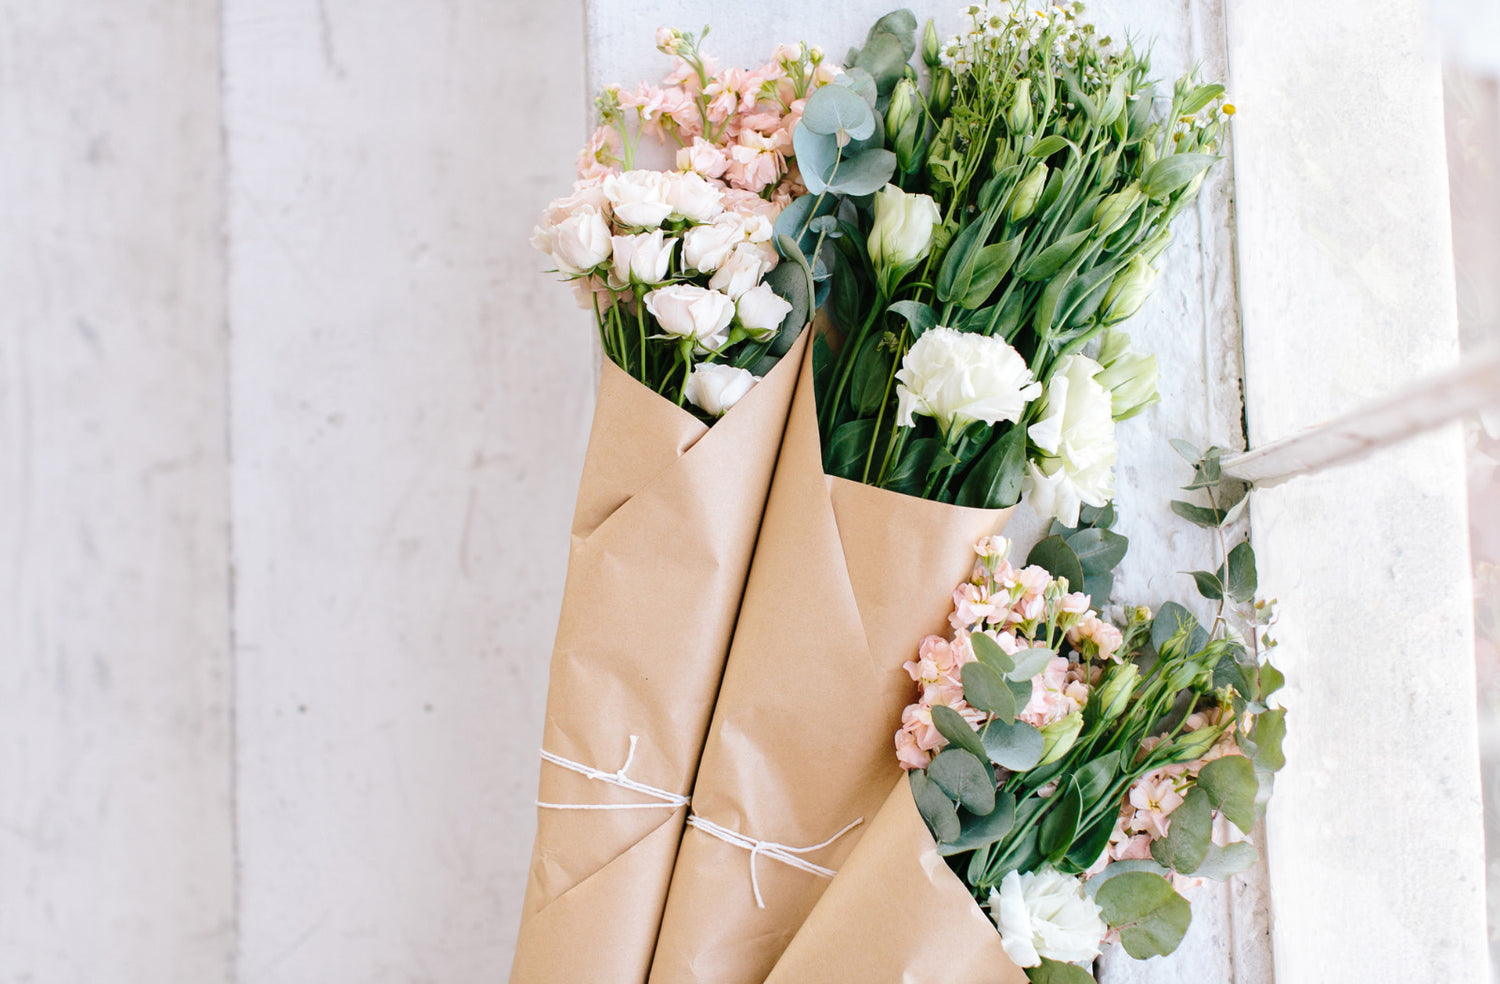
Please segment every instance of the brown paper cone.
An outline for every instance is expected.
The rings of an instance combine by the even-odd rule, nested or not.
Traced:
[[[906,777],[898,778],[888,798],[771,973],[765,984],[907,984],[913,982],[940,982],[944,984],[1027,984],[1027,974],[1007,957],[994,925],[942,858],[914,802]]]
[[[871,822],[899,774],[893,743],[902,710],[917,694],[903,666],[927,634],[946,631],[952,590],[972,572],[975,540],[1001,529],[1008,511],[970,509],[923,500],[823,475],[809,359],[803,365],[729,659],[693,796],[693,813],[750,838],[800,848],[822,843],[858,817]],[[650,979],[653,984],[760,984],[828,884],[825,878],[757,854],[753,866],[765,906],[759,909],[752,888],[752,853],[691,827],[682,840]],[[857,828],[826,847],[799,857],[836,870],[863,832]]]
[[[543,747],[549,753],[611,774],[622,768],[637,737],[627,777],[669,793],[686,794],[693,785],[808,332],[773,370],[711,429],[610,364],[605,365],[576,507],[567,580],[551,669]],[[614,810],[541,809],[511,981],[515,984],[578,982],[641,984],[646,978],[686,811],[544,761],[538,802],[571,805],[648,804],[645,808]]]

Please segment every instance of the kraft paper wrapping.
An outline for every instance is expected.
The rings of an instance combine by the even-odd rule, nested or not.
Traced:
[[[907,779],[901,776],[880,810],[767,979],[770,984],[1027,984],[1027,974],[1007,957],[994,924],[943,860],[914,802]]]
[[[543,747],[549,754],[612,774],[624,765],[637,736],[627,778],[670,793],[687,794],[692,786],[708,727],[808,332],[804,333],[779,364],[711,429],[609,363],[604,366],[577,502],[562,610],[551,665]],[[642,984],[647,974],[687,809],[659,804],[642,808],[610,810],[541,809],[511,980],[513,984]],[[569,804],[652,804],[651,797],[543,761],[538,802]]]
[[[946,632],[952,592],[973,571],[975,541],[1002,528],[1009,511],[972,509],[923,500],[823,475],[809,358],[804,361],[729,657],[693,795],[693,813],[741,835],[798,849],[821,843],[859,817],[870,823],[900,774],[892,744],[902,709],[915,698],[914,685],[903,667],[928,633]],[[651,972],[650,984],[761,984],[829,882],[690,826],[682,840]],[[828,846],[798,857],[836,871],[864,831],[857,827]],[[758,908],[752,886],[752,862],[765,907]]]

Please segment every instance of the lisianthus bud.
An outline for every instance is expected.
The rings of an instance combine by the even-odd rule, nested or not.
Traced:
[[[1148,297],[1158,273],[1142,255],[1137,253],[1123,271],[1116,275],[1101,304],[1104,311],[1103,323],[1110,325],[1126,320],[1137,312]]]
[[[1121,226],[1144,198],[1137,184],[1133,184],[1104,198],[1094,210],[1092,220],[1098,228],[1098,235],[1105,236],[1113,232]]]
[[[911,80],[903,78],[895,87],[885,121],[887,134],[897,158],[898,167],[904,172],[911,173],[918,167],[917,152],[924,121],[920,109],[920,96],[915,85]]]
[[[1169,748],[1170,756],[1169,761],[1173,763],[1186,763],[1200,758],[1217,743],[1222,734],[1223,729],[1218,727],[1206,727],[1198,730],[1181,734],[1171,744]]]
[[[1118,422],[1132,417],[1160,399],[1157,389],[1158,369],[1155,355],[1135,355],[1128,350],[1129,338],[1124,332],[1112,330],[1105,334],[1098,361],[1105,367],[1093,378],[1110,392],[1113,419]]]
[[[1010,109],[1007,115],[1007,123],[1012,133],[1021,133],[1027,131],[1032,123],[1032,106],[1030,94],[1031,78],[1022,78],[1016,84]]]
[[[1003,338],[959,331],[941,326],[927,330],[911,347],[897,372],[898,426],[914,426],[913,414],[932,416],[945,436],[978,420],[990,424],[1019,420],[1027,404],[1043,392],[1024,360]]]
[[[1018,221],[1029,216],[1034,209],[1045,186],[1048,170],[1046,164],[1038,163],[1022,180],[1017,186],[1013,194],[1010,209],[1010,221]]]
[[[721,416],[737,403],[760,380],[747,370],[716,363],[700,363],[694,367],[683,389],[684,398],[715,418]]]
[[[1044,740],[1043,755],[1037,766],[1039,768],[1055,762],[1070,750],[1081,732],[1083,721],[1082,711],[1075,711],[1039,729]]]
[[[923,35],[922,58],[929,69],[937,69],[941,63],[941,44],[933,18],[929,18],[926,23]]]
[[[1134,693],[1135,686],[1139,678],[1139,667],[1134,663],[1124,663],[1111,671],[1103,686],[1094,697],[1101,719],[1110,721],[1122,714]]]
[[[869,236],[868,245],[871,259],[888,294],[896,279],[926,256],[931,246],[934,227],[941,219],[933,198],[922,194],[909,194],[889,183],[874,196],[874,222]]]
[[[951,71],[945,67],[938,67],[933,70],[930,78],[929,103],[932,113],[939,118],[944,117],[950,107],[953,88],[953,79]]]

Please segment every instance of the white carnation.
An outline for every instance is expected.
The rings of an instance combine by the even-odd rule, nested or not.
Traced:
[[[1045,867],[1025,875],[1012,871],[1005,876],[998,890],[991,890],[989,908],[1007,955],[1020,967],[1039,966],[1043,958],[1069,963],[1091,960],[1099,955],[1101,942],[1108,930],[1097,904],[1086,896],[1081,879]]]
[[[1066,357],[1057,367],[1046,391],[1044,416],[1028,429],[1028,435],[1043,455],[1028,464],[1023,490],[1035,512],[1043,518],[1054,517],[1067,526],[1076,526],[1081,505],[1102,506],[1112,498],[1114,490],[1113,468],[1117,454],[1110,392],[1092,377],[1102,370],[1097,362],[1079,354]]]
[[[1020,419],[1026,405],[1043,391],[1020,354],[1001,338],[959,331],[939,325],[921,335],[906,354],[897,373],[898,423],[902,426],[914,426],[914,413],[934,417],[945,436],[977,420],[989,424]]]
[[[702,363],[694,367],[683,389],[684,397],[696,406],[715,417],[721,416],[737,403],[760,380],[747,370],[716,363]]]

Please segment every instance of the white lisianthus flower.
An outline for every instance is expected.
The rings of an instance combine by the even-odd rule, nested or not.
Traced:
[[[612,237],[613,256],[612,275],[612,286],[621,287],[631,283],[649,285],[659,284],[668,278],[673,250],[678,242],[677,238],[666,238],[662,230],[658,229],[652,232],[633,235]]]
[[[686,399],[710,415],[721,417],[740,400],[760,380],[747,370],[716,363],[702,363],[695,366],[684,386],[683,393]]]
[[[1058,364],[1046,391],[1044,416],[1028,429],[1028,435],[1042,453],[1040,460],[1029,461],[1022,489],[1039,517],[1056,517],[1063,525],[1076,526],[1081,505],[1102,506],[1112,498],[1114,489],[1113,467],[1117,458],[1111,393],[1092,377],[1102,371],[1098,363],[1082,355],[1071,355]]]
[[[612,251],[609,227],[600,210],[590,207],[581,207],[554,226],[536,228],[531,242],[554,260],[560,273],[577,275],[589,272],[609,260]]]
[[[874,220],[868,241],[870,259],[883,278],[890,272],[907,269],[926,256],[932,245],[934,227],[942,220],[937,205],[930,196],[905,192],[893,185],[888,185],[876,194],[874,201]]]
[[[720,189],[697,173],[689,172],[671,172],[667,174],[667,202],[672,208],[672,214],[691,223],[700,224],[711,222],[723,211],[723,195]]]
[[[1081,880],[1047,866],[1024,875],[1014,871],[1005,876],[998,890],[992,889],[989,902],[991,916],[1000,934],[1002,946],[1011,960],[1021,967],[1038,967],[1044,958],[1069,963],[1091,960],[1100,954],[1100,943],[1108,931],[1098,905],[1085,894]]]
[[[603,181],[603,191],[611,206],[615,219],[622,225],[648,230],[658,228],[672,212],[672,205],[668,203],[666,173],[647,170],[635,170],[609,176]]]
[[[1019,353],[1001,338],[964,332],[938,325],[922,334],[904,356],[901,369],[896,372],[899,426],[914,426],[914,413],[935,418],[944,436],[973,422],[982,421],[989,424],[1020,419],[1027,403],[1041,394],[1042,386],[1033,380],[1030,369]]]
[[[734,300],[721,292],[692,285],[675,285],[648,292],[644,298],[646,307],[667,335],[692,340],[696,354],[703,355],[719,349],[727,342],[729,326],[735,314]]]
[[[781,297],[767,284],[762,283],[743,293],[736,301],[737,320],[755,342],[764,341],[775,334],[792,308],[792,304]]]
[[[760,282],[762,277],[773,267],[767,261],[764,249],[756,244],[739,243],[714,273],[709,282],[710,288],[720,291],[733,298],[738,298]]]

